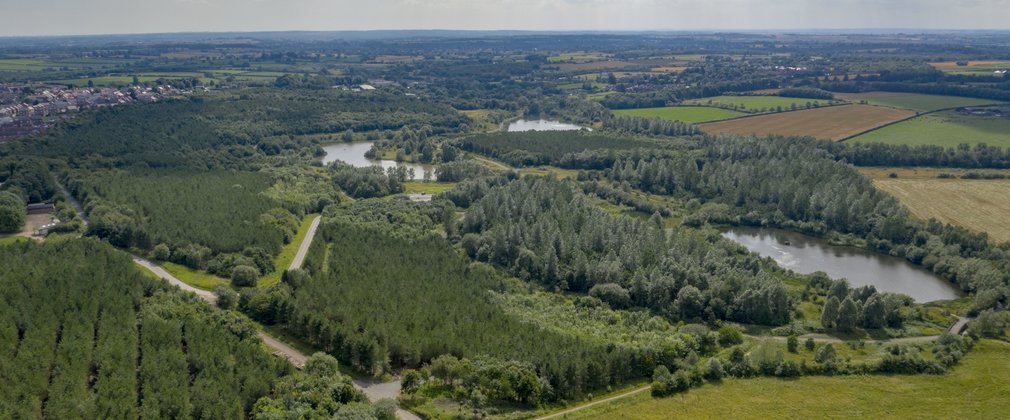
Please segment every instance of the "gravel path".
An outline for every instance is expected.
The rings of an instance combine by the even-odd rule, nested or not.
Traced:
[[[132,258],[134,262],[144,268],[173,285],[185,291],[191,292],[197,295],[209,303],[215,304],[217,298],[215,294],[211,292],[193,287],[183,282],[156,264],[140,257],[133,255]]]
[[[298,250],[288,269],[291,270],[301,268],[303,264],[308,251],[313,241],[315,235],[320,224],[321,216],[316,216],[311,223],[309,229]]]

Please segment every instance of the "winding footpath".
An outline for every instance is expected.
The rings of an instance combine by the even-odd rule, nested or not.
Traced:
[[[216,303],[217,297],[211,292],[193,287],[183,282],[159,266],[148,260],[132,255],[132,259],[135,263],[171,284],[185,291],[193,293],[212,305]],[[259,331],[258,334],[265,346],[276,356],[286,359],[294,366],[299,369],[304,367],[307,359],[306,355],[282,341],[263,331]],[[354,380],[354,385],[366,395],[370,401],[377,401],[381,399],[391,399],[396,400],[400,392],[400,384],[399,380],[385,383],[364,380]],[[320,218],[318,217],[312,221],[309,231],[302,243],[294,261],[290,269],[300,268],[304,261],[305,255],[314,237],[320,223]],[[421,420],[418,416],[408,411],[398,408],[396,414],[400,420]]]

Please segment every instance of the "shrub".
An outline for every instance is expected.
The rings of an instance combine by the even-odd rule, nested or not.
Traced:
[[[171,256],[171,249],[166,244],[162,243],[154,247],[152,252],[152,256],[155,260],[160,261],[167,261]]]
[[[219,308],[227,310],[232,310],[236,308],[238,304],[239,296],[237,292],[225,286],[218,286],[213,289],[213,293],[216,295],[217,299],[216,303]]]
[[[260,274],[258,269],[254,267],[246,265],[242,265],[235,267],[232,271],[232,285],[236,287],[254,287],[256,284]]]
[[[721,362],[718,358],[712,357],[706,363],[704,371],[704,376],[706,380],[713,381],[718,381],[722,379],[726,374]]]
[[[630,305],[631,301],[629,292],[618,284],[614,283],[606,283],[593,286],[589,292],[590,296],[595,297],[607,303],[612,307],[616,309],[626,308]]]
[[[728,325],[718,328],[718,342],[723,347],[729,347],[743,343],[743,336],[739,329]]]
[[[837,356],[837,352],[833,344],[830,343],[825,345],[818,349],[815,355],[814,360],[819,363],[826,363],[834,360]]]

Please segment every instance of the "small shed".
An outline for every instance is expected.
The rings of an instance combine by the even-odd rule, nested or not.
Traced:
[[[49,214],[54,212],[56,207],[51,203],[32,203],[27,205],[27,214]]]

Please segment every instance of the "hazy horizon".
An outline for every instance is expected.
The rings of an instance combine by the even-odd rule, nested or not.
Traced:
[[[343,0],[90,0],[49,0],[46,5],[0,0],[8,20],[0,30],[0,36],[60,36],[210,32],[367,31],[400,30],[533,31],[583,32],[588,31],[827,31],[842,30],[859,31],[1010,30],[1010,0],[915,1],[911,0],[718,0],[503,0],[373,0],[364,4]]]

